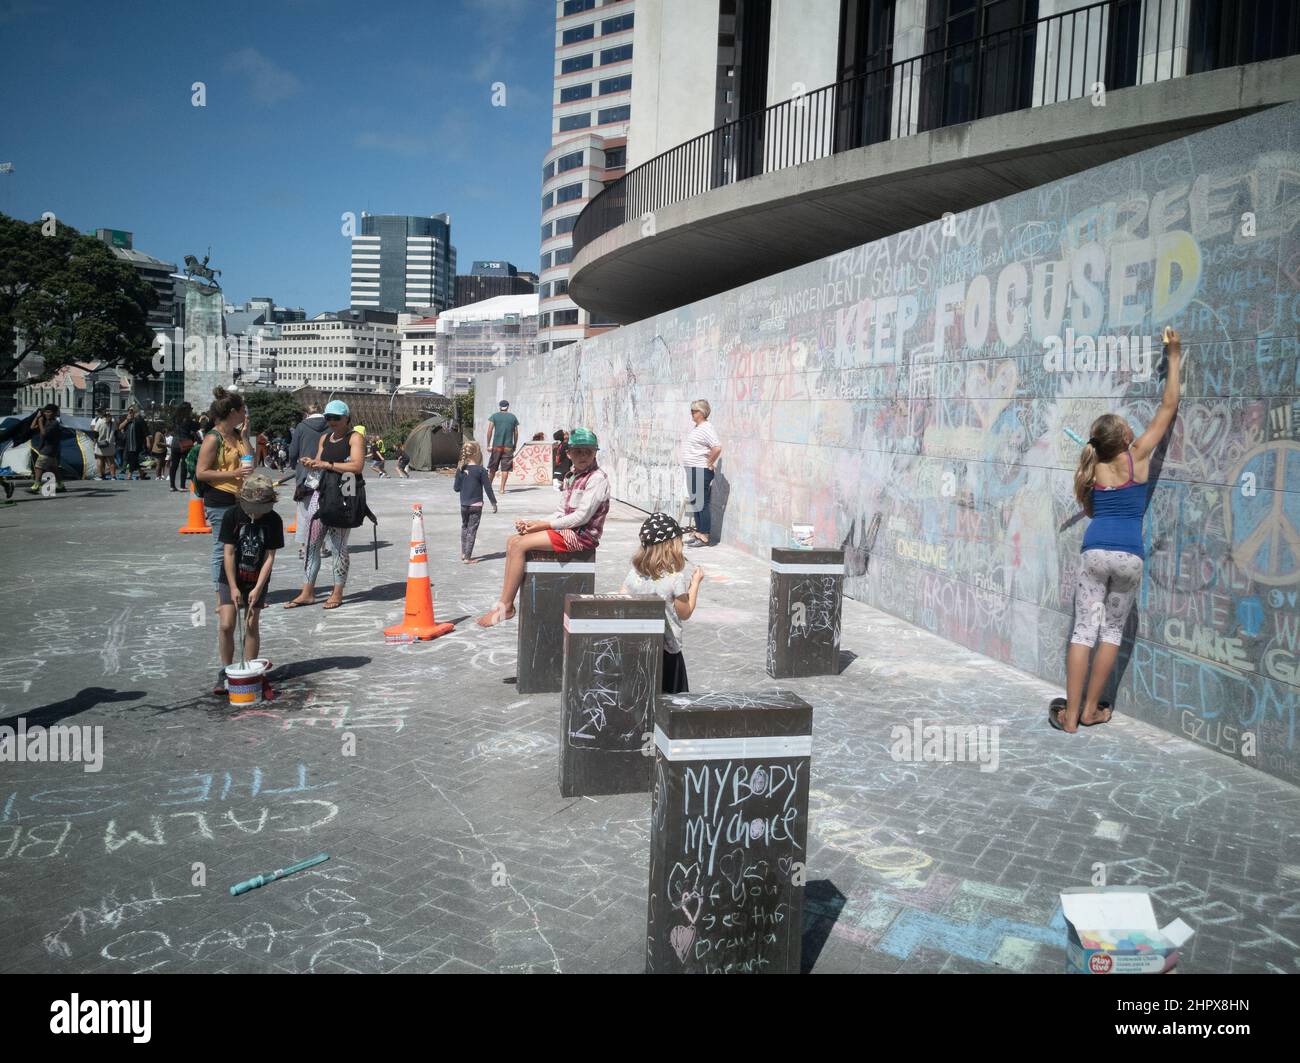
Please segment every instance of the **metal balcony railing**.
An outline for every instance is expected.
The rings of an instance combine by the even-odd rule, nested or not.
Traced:
[[[726,185],[860,147],[981,118],[1244,63],[1300,53],[1300,5],[1294,0],[1101,0],[1097,3],[941,47],[817,89],[715,128],[640,165],[598,193],[580,214],[573,231],[574,256],[598,237],[632,221],[643,221],[659,209]]]

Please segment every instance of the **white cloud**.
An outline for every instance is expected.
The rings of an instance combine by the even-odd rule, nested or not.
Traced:
[[[257,102],[264,105],[272,105],[301,92],[303,87],[296,75],[279,66],[255,48],[249,47],[230,55],[226,63],[226,72],[244,77],[249,95]]]

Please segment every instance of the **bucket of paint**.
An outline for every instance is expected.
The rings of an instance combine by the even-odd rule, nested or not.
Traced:
[[[814,526],[810,524],[791,524],[791,538],[792,548],[809,550],[813,549]]]
[[[228,698],[231,705],[241,707],[261,702],[264,677],[272,662],[266,659],[255,659],[246,662],[243,666],[233,664],[225,668]]]

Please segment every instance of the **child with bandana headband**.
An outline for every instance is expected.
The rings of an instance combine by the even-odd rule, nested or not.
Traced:
[[[704,571],[697,565],[688,580],[685,571],[686,564],[683,551],[683,532],[674,519],[663,513],[654,513],[642,524],[639,535],[641,545],[619,592],[626,594],[656,596],[664,599],[666,619],[663,658],[662,693],[688,692],[688,679],[682,651],[682,625],[694,612]]]

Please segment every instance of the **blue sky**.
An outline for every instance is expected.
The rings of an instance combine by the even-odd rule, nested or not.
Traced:
[[[76,229],[115,228],[133,231],[137,249],[171,262],[209,250],[231,303],[262,294],[313,313],[346,306],[349,296],[349,241],[340,233],[344,211],[411,214],[449,213],[461,272],[475,259],[505,259],[536,272],[539,251],[541,160],[548,146],[555,10],[552,0],[218,0],[209,3],[142,0],[0,0],[0,162],[13,162],[15,173],[0,176],[0,212],[32,221],[48,210]],[[206,107],[193,107],[191,85],[206,83]],[[491,105],[494,82],[505,83],[505,107]]]

